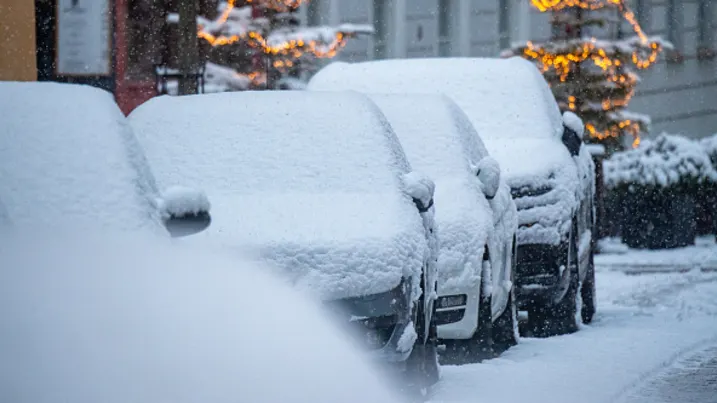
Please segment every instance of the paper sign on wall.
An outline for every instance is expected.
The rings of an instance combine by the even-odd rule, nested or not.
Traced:
[[[97,75],[102,76],[111,74],[112,57],[110,0],[57,0],[57,46],[56,75]]]

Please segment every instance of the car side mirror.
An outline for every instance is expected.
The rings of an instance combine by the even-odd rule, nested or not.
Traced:
[[[497,193],[500,185],[500,178],[501,172],[499,164],[495,159],[489,156],[487,156],[479,161],[477,165],[473,165],[471,164],[473,172],[477,177],[480,183],[483,192],[487,199],[492,200]]]
[[[172,237],[182,237],[198,233],[204,230],[211,224],[210,205],[208,198],[204,192],[193,189],[176,186],[167,189],[161,196],[159,203],[160,209],[165,227]]]
[[[585,127],[582,119],[572,112],[567,111],[563,113],[563,128],[562,141],[572,156],[575,156],[579,155],[583,137],[585,132]]]
[[[433,205],[433,199],[435,191],[435,183],[428,177],[420,173],[414,171],[403,175],[402,178],[403,189],[405,193],[411,197],[420,213],[426,213]]]

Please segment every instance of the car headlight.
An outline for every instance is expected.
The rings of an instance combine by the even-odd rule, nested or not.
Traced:
[[[438,309],[442,308],[446,308],[457,307],[466,305],[467,297],[465,294],[455,295],[443,296],[439,297],[437,301],[437,307]]]

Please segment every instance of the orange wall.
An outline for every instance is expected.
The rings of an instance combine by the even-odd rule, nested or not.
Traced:
[[[0,38],[0,81],[37,81],[34,1],[26,0],[0,0]]]

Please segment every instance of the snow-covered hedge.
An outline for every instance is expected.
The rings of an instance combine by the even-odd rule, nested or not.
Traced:
[[[605,185],[609,188],[627,187],[666,188],[672,188],[689,189],[700,184],[717,182],[717,172],[710,161],[710,157],[702,144],[679,135],[672,135],[664,133],[653,140],[645,140],[638,148],[614,154],[611,159],[604,161],[604,175]]]
[[[704,150],[708,153],[712,162],[714,168],[717,170],[717,132],[711,136],[701,140],[701,145]]]

